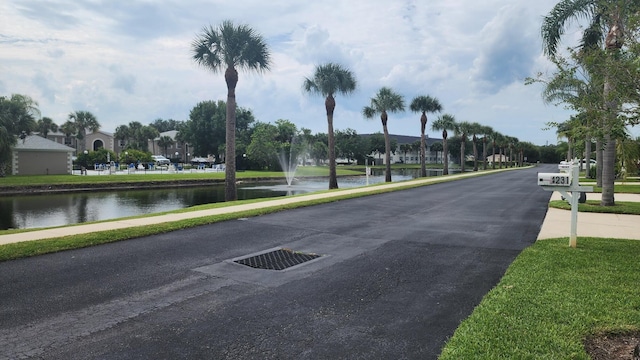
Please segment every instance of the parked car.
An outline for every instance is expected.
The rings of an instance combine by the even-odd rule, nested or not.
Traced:
[[[171,163],[170,160],[163,156],[159,155],[153,155],[152,158],[155,164],[158,165],[168,165]]]
[[[590,159],[590,167],[596,167],[596,160],[592,159]],[[582,166],[586,168],[586,163],[584,159],[582,159]]]

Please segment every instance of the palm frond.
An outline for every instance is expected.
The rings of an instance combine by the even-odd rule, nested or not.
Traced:
[[[563,0],[556,4],[548,15],[544,17],[541,29],[541,34],[543,42],[543,50],[545,54],[552,57],[556,55],[558,45],[562,36],[564,34],[567,23],[572,20],[586,19],[594,15],[598,0]]]
[[[336,93],[340,93],[346,95],[354,92],[357,86],[357,82],[352,72],[346,68],[336,63],[326,63],[316,67],[314,74],[312,78],[306,78],[303,82],[303,89],[307,92],[320,94],[324,96],[335,95]]]
[[[230,20],[226,20],[217,28],[210,26],[204,27],[201,32],[194,40],[191,47],[193,60],[198,64],[214,72],[221,72],[230,67],[261,72],[269,70],[271,65],[271,57],[269,49],[262,36],[246,25],[235,25]]]

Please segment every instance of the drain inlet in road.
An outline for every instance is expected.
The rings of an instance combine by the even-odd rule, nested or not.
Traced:
[[[234,262],[243,265],[258,269],[273,270],[283,270],[312,260],[321,257],[321,255],[300,252],[285,248],[279,249],[252,256],[234,260]]]

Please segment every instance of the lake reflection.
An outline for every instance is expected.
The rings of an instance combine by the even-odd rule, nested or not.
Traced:
[[[15,228],[40,228],[120,218],[169,211],[199,205],[224,201],[224,184],[199,187],[185,187],[165,189],[131,190],[123,190],[103,192],[97,191],[74,193],[0,197],[0,230]],[[239,183],[238,188],[238,200],[287,196],[324,190],[328,189],[328,180],[300,181],[290,187],[282,183]],[[366,185],[366,177],[357,177],[339,178],[339,187],[344,188]],[[411,180],[415,174],[393,174],[393,181]],[[384,182],[384,176],[369,176],[369,184]]]

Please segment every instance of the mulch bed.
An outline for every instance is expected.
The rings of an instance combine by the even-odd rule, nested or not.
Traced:
[[[585,350],[590,355],[592,360],[610,360],[617,359],[640,360],[640,356],[634,357],[634,348],[640,345],[640,332],[632,332],[634,333],[618,334],[603,334],[596,336],[589,337],[585,342]]]

